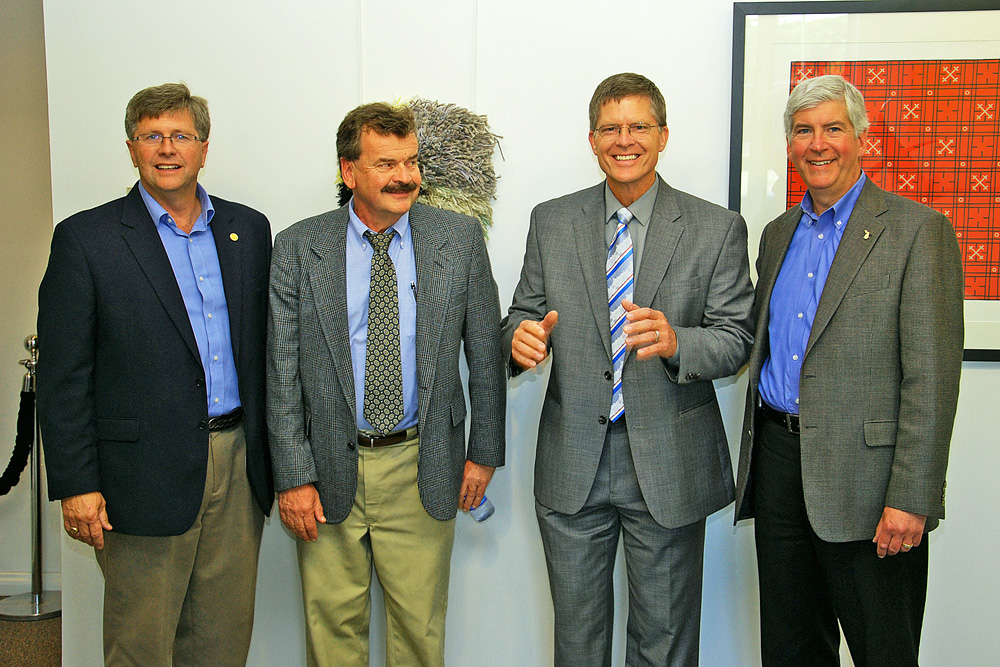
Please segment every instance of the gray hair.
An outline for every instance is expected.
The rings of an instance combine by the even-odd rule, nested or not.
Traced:
[[[665,101],[660,91],[652,81],[641,75],[633,73],[620,73],[608,77],[597,86],[589,105],[589,121],[591,130],[596,129],[596,125],[600,111],[605,104],[612,101],[619,101],[625,97],[636,96],[647,98],[651,106],[651,110],[658,125],[666,125],[666,108]]]
[[[156,118],[165,114],[180,111],[189,111],[192,117],[198,138],[203,141],[208,139],[211,126],[207,101],[203,97],[192,96],[187,86],[182,83],[167,83],[163,85],[145,88],[134,95],[127,105],[125,117],[125,127],[128,140],[133,139],[139,122],[147,118]]]
[[[380,102],[362,105],[349,112],[338,127],[336,142],[338,158],[353,162],[361,156],[361,137],[364,131],[371,131],[383,136],[392,135],[403,139],[416,132],[416,124],[413,112],[407,107],[396,107]]]
[[[839,75],[824,75],[818,77],[807,79],[798,84],[792,91],[787,101],[783,118],[786,141],[791,139],[793,120],[795,114],[804,109],[810,109],[828,101],[844,102],[856,138],[868,130],[869,126],[864,99],[861,93],[855,86]]]

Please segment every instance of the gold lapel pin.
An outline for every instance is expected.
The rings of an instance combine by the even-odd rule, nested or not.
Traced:
[[[868,240],[870,237],[870,233],[868,229],[864,230],[864,234],[863,238],[864,240]],[[235,237],[235,234],[232,236]]]
[[[237,233],[236,234],[235,232],[230,234],[230,238],[233,242],[238,241],[239,237]],[[864,238],[867,238],[867,234],[866,237]]]

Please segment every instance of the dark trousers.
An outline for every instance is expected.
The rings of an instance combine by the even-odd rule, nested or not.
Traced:
[[[799,437],[774,422],[759,418],[753,460],[756,546],[759,579],[762,665],[766,667],[781,665],[800,667],[819,665],[839,665],[839,620],[856,666],[877,665],[916,666],[925,599],[928,562],[927,539],[907,553],[878,559],[875,544],[869,540],[831,544],[820,539],[810,526],[803,495]]]

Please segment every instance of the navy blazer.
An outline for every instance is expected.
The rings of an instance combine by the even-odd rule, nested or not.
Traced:
[[[189,530],[201,505],[206,475],[209,440],[206,383],[194,334],[165,249],[137,187],[124,197],[70,217],[55,228],[49,262],[39,290],[37,399],[51,500],[100,490],[106,499],[109,521],[117,532],[140,535],[177,535]],[[247,476],[254,495],[266,515],[274,500],[264,415],[267,285],[271,243],[270,225],[264,215],[243,205],[212,197],[215,213],[210,225],[215,239],[229,312],[232,344],[245,419]]]

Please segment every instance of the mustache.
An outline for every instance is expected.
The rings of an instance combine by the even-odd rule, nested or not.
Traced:
[[[381,192],[393,194],[414,192],[418,187],[416,183],[410,182],[408,183],[391,183],[385,186]]]

